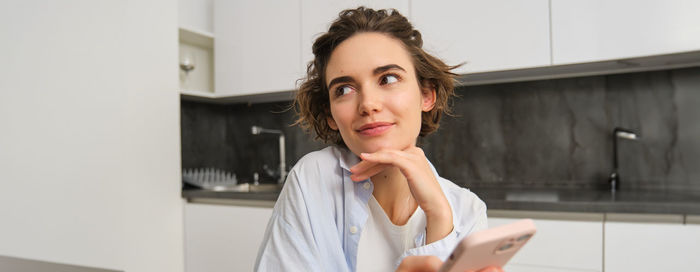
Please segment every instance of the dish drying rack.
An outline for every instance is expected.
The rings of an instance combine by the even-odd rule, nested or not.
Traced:
[[[220,169],[212,168],[196,168],[192,169],[183,169],[182,174],[182,179],[184,183],[207,190],[220,191],[228,191],[237,188],[237,181],[235,173],[231,173]]]

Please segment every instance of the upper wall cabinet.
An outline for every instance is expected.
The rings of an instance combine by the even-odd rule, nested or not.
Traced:
[[[567,64],[647,56],[692,51],[700,49],[700,1],[692,0],[652,0],[648,1],[626,0],[551,0],[552,26],[553,64]]]
[[[339,12],[345,9],[354,8],[361,6],[377,9],[385,9],[392,8],[396,9],[405,16],[409,16],[409,0],[365,0],[361,1],[343,0],[332,0],[328,1],[320,0],[302,0],[301,16],[301,24],[302,28],[301,33],[302,67],[302,71],[306,71],[306,65],[313,60],[312,45],[315,39],[319,37],[321,33],[328,31],[330,25],[338,16]]]
[[[214,42],[216,55],[215,62],[215,88],[217,96],[236,96],[284,91],[294,89],[296,80],[303,76],[300,64],[301,59],[300,38],[300,14],[299,1],[238,1],[216,0],[214,4],[214,31],[216,38]]]
[[[212,19],[213,15],[213,0],[178,0],[178,18],[179,26],[182,28],[199,31],[199,32],[212,33],[213,29]]]
[[[201,96],[213,95],[214,91],[213,76],[213,42],[214,38],[213,31],[213,24],[212,20],[213,4],[212,0],[179,0],[178,4],[179,40],[179,62],[180,66],[179,79],[179,88],[182,94],[189,94]]]
[[[459,74],[534,67],[550,65],[549,12],[548,0],[507,0],[503,1],[457,0],[439,2],[414,0],[411,4],[411,19],[417,29],[422,32],[425,49],[446,61],[450,65],[466,63],[455,71]]]

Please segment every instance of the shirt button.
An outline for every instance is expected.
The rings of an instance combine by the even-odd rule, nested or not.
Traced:
[[[357,233],[358,229],[356,226],[351,226],[350,228],[350,232],[353,234]]]
[[[364,189],[365,189],[369,190],[371,185],[370,184],[369,182],[365,182],[363,185]]]

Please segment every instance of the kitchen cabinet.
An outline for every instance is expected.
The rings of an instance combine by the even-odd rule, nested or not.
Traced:
[[[178,0],[178,21],[180,28],[192,29],[200,32],[213,33],[213,0]]]
[[[605,221],[605,272],[630,271],[697,271],[700,266],[700,260],[697,255],[700,250],[700,224],[666,223],[646,223]]]
[[[184,215],[185,225],[185,259],[186,271],[249,271],[253,268],[260,243],[264,235],[265,229],[273,208],[193,203],[187,203],[185,207]],[[508,272],[549,271],[602,271],[602,254],[603,228],[602,215],[596,216],[601,220],[592,219],[589,214],[585,219],[568,220],[535,219],[538,232],[521,252],[517,254],[505,268]],[[506,224],[518,220],[518,218],[490,217],[488,222],[490,227]]]
[[[209,101],[226,102],[265,102],[291,99],[297,81],[305,76],[307,64],[313,59],[311,48],[314,39],[327,29],[340,10],[362,5],[373,8],[395,8],[407,17],[422,34],[426,51],[439,57],[450,65],[464,64],[453,71],[461,75],[460,84],[468,85],[627,72],[689,67],[700,63],[700,16],[695,16],[695,11],[700,10],[700,2],[691,0],[649,1],[618,0],[614,1],[592,0],[507,0],[503,1],[449,0],[436,2],[409,0],[334,0],[330,1],[306,0],[277,2],[209,0],[194,11],[202,10],[201,6],[213,7],[213,33],[201,32],[182,26],[184,30],[197,34],[210,44],[209,60],[216,53],[210,64],[194,71],[195,82],[183,87],[185,96],[194,95]],[[199,16],[188,15],[181,19],[181,24],[206,25]],[[182,6],[192,5],[193,0],[180,0]],[[208,70],[210,77],[196,76]]]
[[[700,50],[700,2],[692,0],[653,0],[647,1],[625,0],[608,1],[604,0],[551,0],[552,47],[553,64],[570,64],[675,53]]]
[[[534,67],[550,65],[549,12],[548,0],[514,0],[502,1],[455,0],[438,2],[424,1],[412,1],[410,19],[422,34],[425,50],[438,56],[451,66],[465,62],[463,66],[455,70],[459,74]]]
[[[338,14],[341,10],[363,6],[375,9],[386,9],[393,8],[397,10],[405,16],[409,16],[409,0],[380,0],[376,1],[368,0],[333,0],[329,1],[319,0],[301,0],[301,7],[301,37],[302,60],[301,67],[302,71],[306,71],[306,65],[313,60],[312,45],[316,38],[322,33],[327,31],[333,21],[338,17]]]
[[[184,206],[185,258],[185,271],[190,272],[206,271],[210,272],[225,271],[253,271],[258,249],[264,235],[267,223],[272,213],[272,207],[258,207],[210,204],[188,203]]]
[[[187,72],[179,68],[179,88],[182,94],[186,94],[202,96],[211,96],[214,94],[213,75],[214,66],[213,36],[207,33],[199,32],[189,29],[179,28],[179,65],[191,64],[194,69]]]
[[[213,26],[213,4],[212,0],[179,0],[178,4],[179,44],[179,64],[190,64],[194,69],[187,72],[179,68],[179,89],[182,94],[201,96],[213,96],[214,92],[214,83],[213,79],[214,71],[214,54],[213,45],[214,41]]]
[[[587,215],[585,220],[580,219],[572,220],[534,219],[538,231],[523,249],[514,256],[504,270],[511,272],[546,271],[602,271],[603,227],[602,214],[598,216]],[[488,220],[489,228],[513,222],[521,218],[490,217]]]
[[[693,271],[700,266],[700,259],[694,258],[700,250],[700,217],[688,215],[614,214],[489,210],[488,227],[493,227],[513,222],[522,218],[533,218],[538,229],[537,233],[519,253],[504,267],[507,272],[547,272],[562,271],[566,272],[597,271],[615,272],[620,271]],[[259,245],[272,212],[272,202],[267,202],[266,207],[189,203],[185,204],[185,259],[186,271],[249,271],[253,268]]]
[[[302,78],[300,39],[300,9],[298,1],[236,1],[216,0],[214,4],[214,31],[216,38],[214,42],[216,57],[214,63],[215,76],[214,76],[216,96],[239,96],[293,90],[297,79]]]

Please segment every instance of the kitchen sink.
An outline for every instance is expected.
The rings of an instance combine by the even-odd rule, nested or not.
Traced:
[[[555,191],[511,191],[506,193],[505,197],[506,201],[514,201],[535,202],[559,202],[559,193]]]
[[[258,193],[269,193],[280,192],[282,188],[283,184],[256,184],[242,183],[244,184],[230,185],[220,185],[211,187],[206,189],[214,191],[223,192],[235,192]]]
[[[249,186],[249,192],[280,192],[283,186],[283,184],[260,184],[254,185],[256,184],[252,184],[250,185]]]

